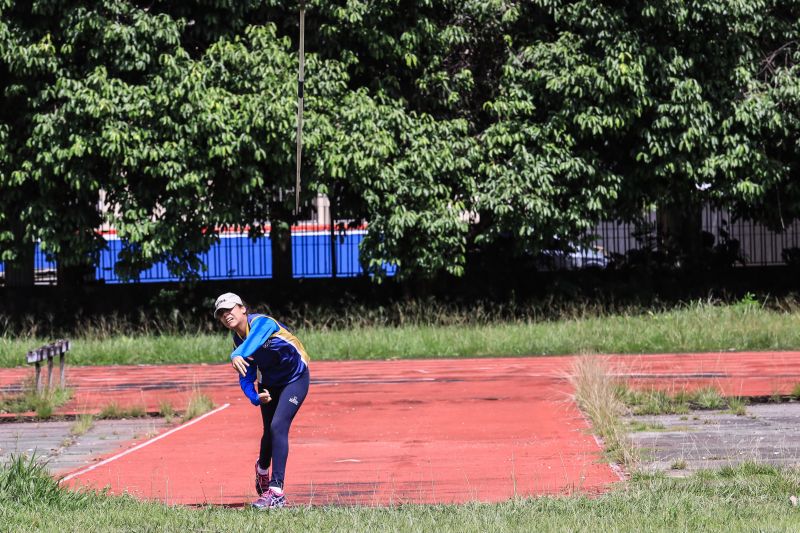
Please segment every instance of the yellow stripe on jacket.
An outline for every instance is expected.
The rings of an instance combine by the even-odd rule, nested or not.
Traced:
[[[297,350],[305,364],[309,365],[310,359],[303,345],[299,339],[287,330],[284,328],[279,326],[279,330],[272,335],[277,337],[292,345]]]

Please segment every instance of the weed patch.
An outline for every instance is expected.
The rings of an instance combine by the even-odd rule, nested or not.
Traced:
[[[663,424],[650,422],[645,422],[637,420],[633,420],[629,422],[629,430],[635,432],[639,432],[660,431],[665,429],[665,426]]]
[[[73,391],[68,388],[56,388],[39,392],[35,391],[32,387],[26,389],[22,394],[0,398],[0,412],[7,413],[20,414],[32,412],[36,413],[37,418],[43,419],[47,419],[51,417],[55,409],[69,401],[73,395]]]
[[[656,415],[673,414],[686,415],[691,410],[721,410],[726,409],[733,414],[745,415],[747,402],[745,398],[733,397],[724,397],[717,389],[710,387],[701,388],[693,391],[681,391],[671,394],[665,391],[656,389],[640,390],[632,389],[622,384],[618,384],[615,388],[615,396],[636,415]]]
[[[699,409],[712,410],[727,408],[727,404],[726,400],[717,389],[708,387],[696,390],[688,396],[688,401]]]
[[[98,419],[112,419],[135,418],[141,418],[147,416],[146,408],[141,405],[136,405],[125,408],[121,407],[117,402],[111,402],[103,407],[97,416]]]
[[[171,402],[163,400],[159,403],[159,415],[164,418],[166,423],[171,423],[176,415],[174,408]]]
[[[670,468],[673,470],[685,470],[687,466],[687,463],[683,458],[675,460],[671,465]]]
[[[744,416],[747,414],[746,407],[749,401],[745,398],[737,397],[731,397],[727,398],[727,402],[728,412],[729,412],[738,416]]]
[[[795,384],[790,394],[795,399],[800,400],[800,383],[796,383],[798,384]]]
[[[80,414],[76,419],[70,429],[70,434],[76,437],[83,435],[94,425],[94,416],[90,414]]]
[[[195,390],[190,398],[186,409],[181,421],[185,422],[212,410],[214,406],[213,402],[210,397],[205,394]]]

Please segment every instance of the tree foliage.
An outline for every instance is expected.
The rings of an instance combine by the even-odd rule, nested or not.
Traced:
[[[649,0],[645,2],[470,0],[313,0],[308,3],[304,199],[320,192],[332,195],[344,216],[369,222],[361,257],[370,272],[380,275],[386,263],[399,265],[402,276],[463,273],[468,249],[481,250],[501,240],[523,253],[579,239],[600,218],[633,218],[645,207],[695,206],[707,201],[736,206],[740,214],[781,226],[800,214],[800,188],[796,179],[800,120],[799,46],[800,3],[771,0]],[[284,220],[291,209],[294,166],[297,2],[283,0],[138,4],[120,0],[102,3],[56,0],[27,3],[0,0],[0,21],[0,260],[13,260],[21,247],[35,239],[62,265],[91,263],[105,243],[95,230],[103,221],[114,225],[125,244],[118,269],[130,278],[156,261],[167,260],[173,272],[191,275],[203,269],[196,256],[216,241],[218,228],[242,224],[257,236],[268,221]]]

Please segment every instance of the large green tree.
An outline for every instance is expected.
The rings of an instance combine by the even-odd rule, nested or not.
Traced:
[[[105,242],[94,230],[104,221],[113,225],[124,246],[117,267],[119,274],[134,278],[140,270],[165,259],[173,272],[192,275],[202,268],[196,256],[215,242],[219,227],[246,225],[256,237],[267,223],[290,222],[293,181],[296,59],[291,41],[277,36],[273,25],[250,27],[240,35],[222,35],[200,54],[191,54],[181,46],[187,22],[120,2],[95,10],[73,5],[53,43],[42,51],[49,69],[25,100],[27,112],[14,114],[25,126],[7,151],[17,157],[17,168],[9,161],[8,206],[19,205],[27,239],[41,239],[44,249],[59,261],[61,267],[90,264]],[[339,188],[340,197],[353,199],[344,212],[370,221],[370,237],[365,245],[364,262],[378,274],[386,263],[400,264],[408,275],[447,269],[457,274],[463,266],[463,253],[450,262],[442,259],[452,250],[463,246],[466,223],[460,218],[465,190],[455,175],[452,186],[438,182],[444,173],[467,167],[462,157],[471,143],[464,123],[439,123],[430,116],[407,111],[397,100],[350,88],[346,62],[318,59],[313,53],[309,56],[307,94],[307,152],[306,196]],[[7,248],[6,259],[13,258],[14,247]]]
[[[689,253],[699,244],[699,207],[708,201],[729,205],[749,180],[748,173],[725,170],[724,146],[738,145],[743,140],[732,136],[732,124],[749,113],[741,108],[752,98],[750,86],[763,70],[765,51],[776,50],[797,38],[798,2],[663,1],[602,3],[593,1],[563,1],[541,0],[520,8],[520,14],[541,27],[530,38],[508,33],[509,52],[497,85],[499,93],[486,104],[496,117],[481,135],[486,149],[479,201],[481,211],[487,213],[485,237],[500,233],[519,235],[517,242],[528,248],[555,235],[563,240],[575,240],[599,218],[634,218],[645,209],[658,208],[675,233],[675,246]],[[756,171],[774,176],[774,167]]]
[[[116,1],[99,5],[67,2],[3,3],[0,36],[0,54],[3,73],[1,128],[9,132],[3,139],[4,163],[0,186],[2,190],[3,234],[7,237],[2,259],[12,261],[32,240],[41,240],[43,250],[58,260],[61,273],[68,273],[74,266],[83,271],[91,265],[105,242],[96,232],[103,219],[99,204],[102,189],[112,193],[119,182],[111,167],[108,151],[113,144],[110,129],[98,128],[87,137],[86,129],[97,127],[97,116],[121,114],[116,87],[121,85],[144,86],[154,70],[162,69],[161,56],[175,52],[182,25],[166,16],[155,16],[125,2]],[[94,98],[93,91],[100,95],[97,107],[88,110],[86,104]],[[146,105],[129,100],[128,106]]]
[[[361,259],[369,271],[379,275],[388,262],[406,276],[464,272],[467,253],[509,242],[519,254],[578,240],[601,217],[633,218],[645,208],[657,207],[677,220],[693,217],[702,202],[736,203],[740,214],[777,222],[795,217],[800,205],[796,176],[798,124],[798,2],[650,0],[646,2],[467,0],[313,0],[308,3],[304,200],[319,192],[331,194],[342,216],[369,223]],[[2,0],[0,24],[0,243],[3,261],[19,258],[35,239],[64,266],[90,264],[105,243],[94,231],[102,221],[114,224],[125,244],[118,269],[129,277],[163,259],[175,273],[192,275],[202,268],[196,256],[216,241],[218,227],[245,225],[257,236],[267,222],[286,226],[294,220],[293,201],[297,1],[153,3],[56,1],[25,3]]]
[[[796,38],[800,33],[800,22],[795,21],[789,36],[782,27],[782,46],[772,41],[764,45],[759,72],[743,81],[742,97],[733,102],[732,111],[722,124],[725,137],[718,152],[710,162],[719,170],[720,181],[724,184],[717,193],[731,202],[739,214],[762,221],[776,231],[780,231],[800,217],[800,47]]]

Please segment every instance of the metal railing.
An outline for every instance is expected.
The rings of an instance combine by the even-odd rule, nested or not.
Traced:
[[[735,219],[729,210],[706,207],[701,212],[700,229],[709,240],[706,244],[713,247],[736,241],[740,259],[735,266],[776,266],[785,264],[784,252],[793,248],[800,248],[800,221],[795,221],[778,231],[771,230],[764,225],[750,220]],[[587,256],[598,251],[609,260],[616,256],[623,256],[631,250],[640,250],[649,245],[646,241],[650,238],[653,248],[658,249],[663,246],[657,225],[657,216],[655,212],[644,214],[639,224],[610,221],[602,221],[589,233],[596,237],[593,244],[579,251],[587,251]],[[642,228],[649,225],[649,229]]]
[[[292,227],[292,256],[293,276],[298,278],[352,277],[365,275],[359,260],[359,247],[367,228],[346,229],[348,221],[338,221],[333,233],[329,223],[318,223],[326,217],[322,216],[318,219]],[[800,258],[800,222],[796,221],[777,232],[750,220],[733,220],[728,210],[707,208],[702,211],[702,229],[713,245],[735,241],[741,261],[737,261],[737,266],[769,266],[786,264],[785,251],[795,249]],[[549,264],[553,268],[605,267],[634,250],[640,250],[648,246],[658,250],[661,245],[655,213],[649,213],[642,218],[639,224],[602,221],[591,231],[589,242],[574,246],[572,251],[554,251]],[[272,247],[267,228],[266,235],[253,239],[249,238],[245,230],[230,230],[221,232],[219,241],[200,257],[207,269],[199,274],[202,280],[272,278]],[[114,269],[122,244],[110,227],[103,229],[107,244],[95,268],[95,279],[108,283],[123,283]],[[53,284],[57,282],[57,268],[55,262],[49,261],[37,243],[34,257],[35,279],[36,284]],[[140,274],[139,282],[165,282],[179,280],[168,271],[166,263],[158,263]],[[4,280],[5,269],[0,261],[0,283]],[[389,267],[389,276],[396,272]]]

